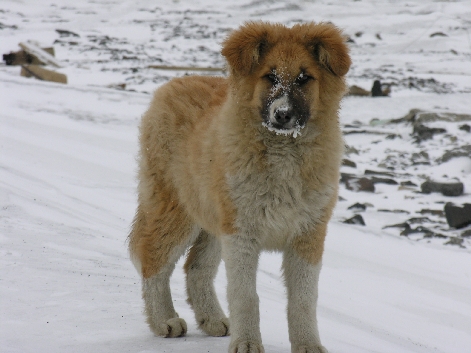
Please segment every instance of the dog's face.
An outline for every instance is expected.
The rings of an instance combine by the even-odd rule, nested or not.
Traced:
[[[340,101],[344,91],[344,83],[343,76],[348,72],[350,60],[344,38],[337,28],[329,24],[313,24],[297,25],[292,28],[288,28],[282,25],[258,22],[247,24],[231,34],[224,44],[222,53],[227,59],[231,72],[231,81],[245,97],[237,97],[258,112],[257,116],[266,127],[279,133],[296,135],[308,122],[311,117],[324,108],[323,100],[330,100],[328,106],[332,106],[332,99]]]
[[[282,43],[279,45],[275,45],[255,73],[259,78],[255,84],[255,99],[260,105],[260,113],[265,125],[278,131],[290,131],[304,127],[311,114],[310,109],[312,101],[318,99],[319,75],[317,65],[302,45]]]

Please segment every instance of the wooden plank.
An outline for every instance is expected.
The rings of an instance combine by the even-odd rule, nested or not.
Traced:
[[[43,62],[43,63],[52,65],[56,67],[62,67],[58,60],[57,60],[51,55],[39,47],[34,44],[28,42],[28,43],[21,42],[19,45],[22,49],[28,53],[28,54],[33,55]]]
[[[199,71],[220,72],[225,72],[226,70],[225,68],[205,67],[195,67],[175,66],[155,65],[151,65],[147,68],[163,70],[185,71]]]
[[[34,77],[40,80],[48,81],[66,84],[67,82],[67,75],[59,73],[54,71],[48,70],[38,65],[22,65],[21,76],[28,77]]]

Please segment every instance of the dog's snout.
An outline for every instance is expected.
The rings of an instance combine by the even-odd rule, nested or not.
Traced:
[[[293,109],[292,103],[288,95],[284,95],[272,101],[268,106],[268,119],[269,123],[278,128],[285,129],[291,129],[295,123],[296,119],[295,109]]]

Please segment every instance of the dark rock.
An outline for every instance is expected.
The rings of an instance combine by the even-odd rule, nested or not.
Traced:
[[[412,109],[403,117],[399,118],[390,120],[390,123],[410,123],[414,122],[418,113],[422,112],[421,110],[417,109]]]
[[[351,168],[356,168],[356,163],[348,159],[343,159],[342,162],[342,166],[353,167]]]
[[[78,34],[68,30],[56,29],[56,32],[62,37],[71,37],[69,36],[76,37],[81,37]]]
[[[421,165],[430,165],[432,164],[428,161],[412,161],[412,165],[414,166]]]
[[[422,193],[428,194],[434,192],[439,192],[446,196],[459,196],[463,194],[464,190],[464,184],[460,182],[448,183],[442,183],[430,181],[427,181],[421,184],[421,189]]]
[[[440,210],[423,209],[417,213],[424,214],[429,214],[437,216],[439,216],[443,217],[445,215],[444,211]]]
[[[400,185],[403,186],[412,186],[416,187],[418,185],[410,181],[403,181],[405,182],[401,182]]]
[[[456,245],[461,247],[464,248],[463,244],[464,240],[464,239],[457,237],[450,237],[448,242],[444,243],[444,245]]]
[[[367,206],[366,204],[364,204],[356,203],[348,207],[348,210],[351,210],[355,212],[361,212],[366,210]]]
[[[444,209],[446,218],[448,223],[450,227],[457,228],[462,228],[470,224],[471,224],[471,204],[465,204],[461,207],[456,205],[452,203],[446,203]]]
[[[384,94],[381,83],[379,80],[375,80],[372,87],[371,92],[371,96],[374,97],[382,97],[388,94]]]
[[[408,225],[409,224],[422,224],[426,222],[433,222],[427,217],[414,217],[407,220]]]
[[[359,151],[355,148],[351,146],[347,145],[345,147],[345,154],[347,155],[354,154],[358,155],[359,153]]]
[[[361,225],[365,226],[366,225],[362,216],[360,215],[356,215],[351,218],[344,221],[343,223],[350,224],[354,224]]]
[[[392,173],[381,171],[377,171],[366,169],[364,173],[366,175],[381,175],[390,177],[394,177],[394,174]]]
[[[386,209],[378,209],[378,212],[396,213],[401,213],[410,214],[410,212],[405,210],[396,209],[392,210]]]
[[[412,160],[413,165],[424,164],[428,165],[430,164],[429,160],[429,156],[427,152],[425,151],[421,151],[418,153],[413,153],[411,157],[411,162]]]
[[[347,173],[341,173],[341,175],[340,182],[342,183],[346,183],[347,181],[348,180],[352,178],[358,178],[355,174]]]
[[[415,228],[411,228],[409,225],[409,227],[403,230],[400,234],[402,236],[409,236],[410,234],[423,233],[425,237],[432,237],[436,235],[434,232],[429,229],[425,227],[419,226]]]
[[[436,134],[444,133],[448,132],[445,129],[441,128],[430,128],[424,125],[420,124],[414,124],[412,136],[413,135],[417,143],[430,139]]]
[[[461,233],[461,237],[471,237],[471,229],[468,229]]]
[[[449,36],[442,32],[435,32],[431,34],[430,35],[431,39],[433,37],[445,37]]]
[[[471,145],[465,145],[460,147],[459,147],[449,151],[446,151],[443,156],[437,159],[437,163],[443,163],[448,161],[454,158],[461,157],[471,157]]]
[[[391,123],[413,123],[422,124],[428,122],[441,121],[452,122],[471,121],[471,115],[465,114],[460,114],[443,112],[443,113],[428,112],[418,109],[411,109],[405,116],[397,119],[393,119],[388,122]]]
[[[15,25],[7,25],[1,22],[0,23],[0,29],[7,29],[5,28],[13,29],[17,29],[19,28]]]
[[[448,93],[452,91],[453,85],[449,83],[445,83],[438,81],[434,78],[420,78],[416,76],[409,76],[395,81],[395,84],[399,86],[405,86],[411,89],[415,89],[421,91],[425,91],[437,93]]]
[[[391,185],[398,185],[398,184],[395,180],[388,178],[381,178],[375,177],[373,176],[371,180],[373,183],[374,184],[381,183]]]
[[[384,226],[382,229],[393,228],[401,228],[410,229],[410,225],[407,223],[406,222],[402,223],[396,224]]]
[[[467,124],[465,124],[460,126],[459,125],[459,129],[467,132],[471,132],[471,126]]]
[[[405,228],[401,231],[400,235],[403,236],[408,236],[411,234],[423,233],[424,234],[424,238],[433,238],[431,237],[440,238],[447,238],[447,237],[441,234],[433,232],[433,231],[425,227],[421,226],[415,227],[417,228],[412,228],[409,223],[411,222],[416,224],[418,219],[411,218],[406,222],[392,225],[384,226],[383,229],[390,228]]]
[[[448,238],[448,236],[438,233],[436,233],[431,231],[424,234],[424,238],[439,238],[444,239]]]
[[[393,153],[386,155],[386,158],[381,161],[381,162],[377,164],[378,167],[386,169],[393,171],[397,168],[404,169],[405,163],[400,159],[404,157],[404,154],[398,151],[396,151],[388,151]],[[399,159],[398,156],[399,155],[400,158]],[[397,152],[396,156],[395,154]]]
[[[389,135],[389,133],[381,131],[375,130],[355,129],[357,130],[344,130],[343,133],[344,135],[359,134],[381,135]]]
[[[357,192],[361,191],[368,192],[373,192],[375,191],[375,187],[373,183],[370,179],[362,177],[363,178],[350,178],[346,180],[345,184],[347,189],[350,190]]]
[[[415,117],[415,121],[420,124],[428,122],[443,121],[448,122],[452,122],[471,121],[471,115],[465,114],[461,114],[442,112],[444,113],[427,112],[418,110]]]
[[[401,135],[397,134],[388,134],[386,137],[387,140],[393,140],[397,138],[401,138]]]
[[[106,87],[120,90],[125,90],[126,88],[126,84],[124,83],[121,83],[117,84],[111,84]]]
[[[63,46],[67,45],[74,46],[78,45],[79,43],[75,41],[65,40],[56,39],[54,42],[54,44],[59,44]]]

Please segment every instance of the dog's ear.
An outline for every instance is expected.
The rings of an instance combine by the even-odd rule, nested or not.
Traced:
[[[318,24],[312,24],[302,25],[306,31],[305,38],[308,49],[313,53],[316,60],[319,64],[333,74],[340,77],[344,76],[349,70],[351,64],[351,60],[349,54],[349,50],[346,43],[346,39],[341,30],[332,24],[328,23],[322,23]]]
[[[269,29],[268,31],[269,24],[261,22],[247,22],[240,28],[232,32],[224,42],[221,52],[234,72],[244,75],[251,73],[254,68],[260,61],[263,55],[267,50],[269,45],[268,41]]]

